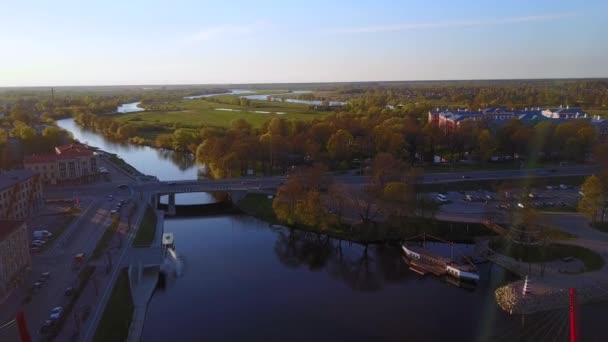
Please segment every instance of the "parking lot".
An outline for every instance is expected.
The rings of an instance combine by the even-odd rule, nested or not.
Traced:
[[[533,188],[526,191],[513,189],[505,190],[500,193],[481,189],[476,191],[453,191],[445,193],[430,192],[430,197],[441,205],[441,210],[446,212],[479,213],[493,211],[507,210],[513,208],[523,208],[529,206],[545,211],[554,211],[558,210],[571,211],[575,209],[581,197],[578,187],[557,184],[541,188]]]

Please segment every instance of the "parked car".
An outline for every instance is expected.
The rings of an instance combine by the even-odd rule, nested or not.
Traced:
[[[46,320],[42,325],[40,328],[39,333],[41,334],[45,334],[49,332],[54,327],[55,323],[55,321],[53,320]]]
[[[66,296],[70,296],[73,295],[74,291],[74,288],[72,287],[68,287],[64,292]]]
[[[108,201],[112,201],[113,199],[113,195],[108,195]]]
[[[128,187],[128,185],[126,184],[122,184],[118,185],[118,188],[121,189],[127,189]]]
[[[524,204],[520,202],[521,203],[519,203],[516,205],[520,208],[525,208]]]
[[[33,238],[37,240],[43,239],[47,239],[52,236],[52,233],[47,230],[37,230],[33,232]]]
[[[60,306],[54,307],[50,314],[49,318],[52,320],[56,320],[60,319],[63,311],[63,308]]]
[[[117,214],[117,210],[113,209],[115,210],[111,210],[110,213],[112,215]]]

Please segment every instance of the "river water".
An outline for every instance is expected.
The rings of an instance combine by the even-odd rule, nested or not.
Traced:
[[[431,276],[421,277],[409,270],[403,262],[399,249],[391,246],[363,246],[335,240],[319,235],[274,227],[252,217],[228,215],[214,217],[169,219],[165,221],[165,231],[174,232],[177,254],[182,263],[180,277],[168,277],[165,287],[157,291],[151,300],[143,333],[143,341],[372,341],[517,341],[523,339],[533,341],[567,341],[567,310],[562,310],[524,317],[509,315],[499,309],[494,299],[494,290],[512,278],[500,268],[486,264],[480,267],[481,281],[475,289],[467,289]],[[146,147],[112,143],[95,133],[79,128],[72,119],[58,120],[58,125],[72,132],[76,139],[118,155],[144,173],[168,180],[195,179],[200,169],[189,156]],[[583,341],[604,341],[602,324],[607,306],[581,306],[581,337]],[[192,196],[177,197],[177,203],[192,203]],[[196,201],[208,201],[211,197],[202,193]],[[441,245],[434,245],[437,250],[446,249]]]
[[[142,102],[134,102],[132,103],[126,103],[121,105],[117,108],[117,112],[120,113],[128,113],[145,111],[145,109],[144,108],[140,108],[139,105]]]

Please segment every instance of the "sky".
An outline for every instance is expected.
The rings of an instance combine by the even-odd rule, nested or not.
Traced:
[[[608,77],[608,0],[575,1],[546,0],[524,1],[446,1],[440,0],[308,1],[219,1],[93,0],[55,1],[0,0],[0,86],[124,85],[147,84],[193,84],[423,80]]]

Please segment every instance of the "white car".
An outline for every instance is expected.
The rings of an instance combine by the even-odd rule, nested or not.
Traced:
[[[56,320],[60,319],[62,314],[63,308],[60,306],[53,308],[49,317],[52,320]]]

